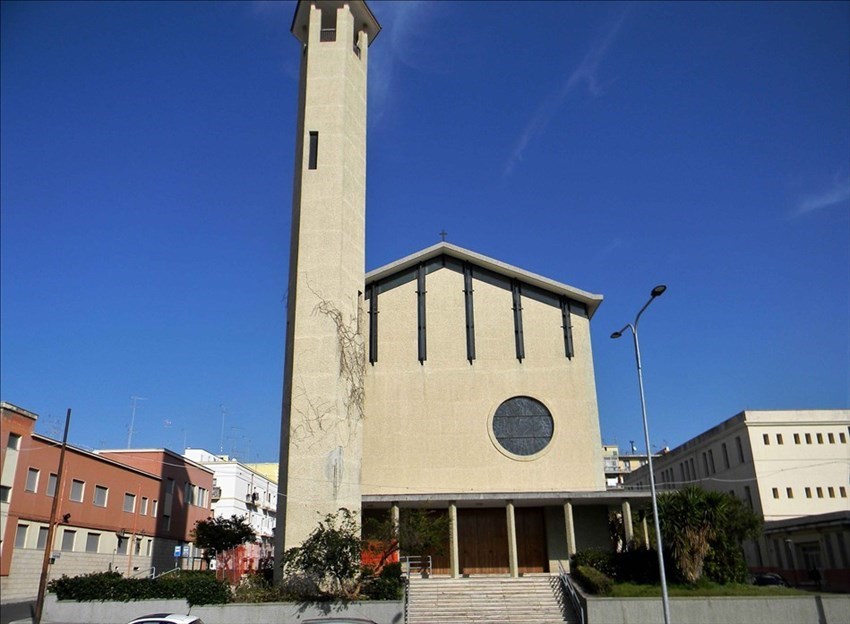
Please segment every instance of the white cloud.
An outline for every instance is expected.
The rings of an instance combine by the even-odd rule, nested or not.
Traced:
[[[790,215],[791,218],[799,217],[810,213],[842,204],[850,200],[850,175],[840,176],[834,178],[831,185],[827,188],[802,198],[795,209]]]
[[[616,39],[629,12],[628,7],[619,16],[605,34],[603,38],[590,48],[581,61],[566,77],[559,89],[544,100],[531,117],[515,144],[504,170],[504,174],[510,174],[518,162],[522,160],[525,149],[533,138],[543,133],[557,111],[563,104],[568,96],[583,83],[593,97],[599,97],[603,92],[598,76],[599,67]]]

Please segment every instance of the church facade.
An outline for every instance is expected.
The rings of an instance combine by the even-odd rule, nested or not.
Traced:
[[[608,518],[612,508],[626,517],[627,539],[631,538],[631,503],[645,504],[647,494],[606,491],[589,325],[602,297],[444,242],[365,274],[365,138],[367,49],[381,28],[363,1],[300,1],[292,30],[303,46],[295,178],[282,421],[277,551],[299,544],[325,515],[343,507],[368,515],[389,514],[398,517],[410,509],[427,509],[451,517],[446,554],[433,561],[433,573],[450,575],[551,573],[579,548],[610,546]]]

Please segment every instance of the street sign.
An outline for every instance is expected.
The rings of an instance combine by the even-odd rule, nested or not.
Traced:
[[[181,557],[182,549],[183,548],[179,545],[178,545],[174,547],[174,557],[177,558]]]

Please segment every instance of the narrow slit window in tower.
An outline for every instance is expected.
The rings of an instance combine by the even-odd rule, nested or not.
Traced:
[[[310,131],[309,136],[309,158],[308,165],[309,169],[313,170],[317,169],[318,147],[318,131]]]
[[[323,8],[321,12],[321,24],[320,41],[325,42],[331,42],[336,41],[337,17],[337,9],[333,7]]]

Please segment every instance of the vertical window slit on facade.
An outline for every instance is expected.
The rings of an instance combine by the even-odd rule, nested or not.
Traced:
[[[337,17],[337,9],[333,7],[329,7],[321,9],[321,21],[320,42],[331,42],[336,41]]]
[[[378,358],[378,289],[375,283],[369,285],[369,362],[374,365]]]
[[[309,169],[313,170],[317,169],[318,147],[318,139],[319,135],[318,131],[309,131],[309,146],[308,165]]]
[[[476,356],[475,347],[474,313],[473,302],[472,268],[469,262],[464,262],[463,268],[464,282],[465,315],[466,321],[466,338],[467,358],[470,364],[474,361]]]
[[[572,359],[574,352],[571,318],[571,310],[569,300],[565,297],[562,296],[560,300],[562,317],[562,322],[565,350],[565,354],[568,359]]]
[[[421,365],[427,358],[426,339],[426,316],[425,297],[426,293],[425,286],[425,280],[426,268],[424,263],[419,263],[417,270],[417,292],[417,307],[418,329],[418,359]]]
[[[513,313],[515,332],[516,358],[521,362],[524,358],[524,344],[522,318],[521,289],[521,285],[519,281],[514,279],[511,283],[513,306]]]

